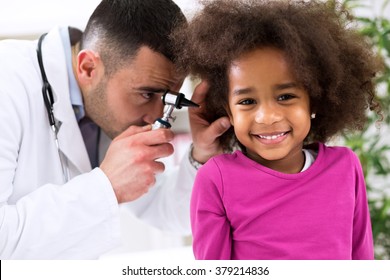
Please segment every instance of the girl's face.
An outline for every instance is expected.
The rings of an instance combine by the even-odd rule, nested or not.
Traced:
[[[246,147],[247,155],[252,159],[265,166],[284,173],[297,173],[302,169],[304,162],[304,156],[302,152],[303,141],[310,131],[310,108],[309,95],[297,82],[291,72],[283,52],[275,48],[260,48],[244,54],[232,62],[228,70],[229,86],[229,117],[239,141]]]

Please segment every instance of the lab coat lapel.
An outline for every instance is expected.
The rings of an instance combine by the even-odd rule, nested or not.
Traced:
[[[59,125],[58,138],[61,151],[66,157],[76,168],[81,173],[87,172],[91,170],[91,166],[87,152],[74,112],[70,101],[68,79],[65,57],[60,35],[58,28],[49,32],[43,43],[42,49],[44,65],[48,79],[52,86],[55,97],[55,102],[53,106],[55,119],[57,120]]]

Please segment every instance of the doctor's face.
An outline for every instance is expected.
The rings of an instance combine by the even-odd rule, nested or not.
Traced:
[[[84,92],[84,101],[86,113],[110,138],[114,138],[130,126],[135,125],[142,126],[148,124],[152,124],[157,118],[162,116],[163,112],[162,93],[168,89],[178,92],[184,79],[184,77],[176,75],[173,63],[162,55],[146,47],[141,47],[138,53],[126,66],[121,68],[108,77],[103,74],[97,74],[96,81],[94,85]]]

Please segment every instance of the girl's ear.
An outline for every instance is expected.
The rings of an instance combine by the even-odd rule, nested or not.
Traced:
[[[227,115],[229,117],[230,123],[233,127],[234,123],[233,117],[231,113],[230,109],[228,105],[227,104],[224,108]]]
[[[229,115],[229,119],[232,126],[234,126],[234,121],[233,116],[229,114],[228,117]]]

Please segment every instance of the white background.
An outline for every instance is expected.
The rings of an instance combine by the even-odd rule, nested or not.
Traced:
[[[19,37],[35,37],[40,34],[46,32],[55,25],[70,25],[83,29],[87,21],[89,16],[100,1],[101,0],[10,0],[0,0],[0,38],[5,38],[10,37],[14,38]],[[190,17],[193,13],[195,9],[199,7],[197,0],[174,0],[182,9],[185,14]],[[381,5],[385,0],[363,0],[362,2],[373,8],[369,8],[374,14],[378,14],[382,13],[390,18],[390,4],[385,11],[381,11]],[[365,8],[362,13],[367,14],[367,10]]]
[[[101,0],[11,0],[0,0],[0,38],[36,37],[39,34],[46,32],[56,25],[68,25],[84,29],[86,23],[90,15]],[[186,15],[190,15],[196,5],[197,0],[174,0],[182,9]]]

